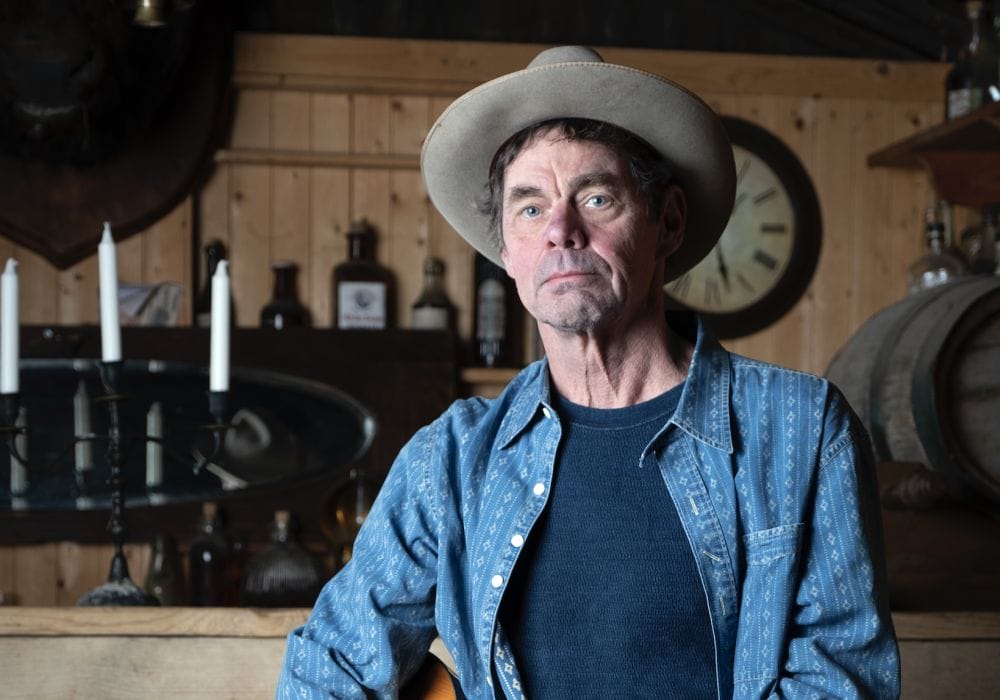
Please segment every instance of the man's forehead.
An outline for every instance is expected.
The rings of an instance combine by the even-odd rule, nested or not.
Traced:
[[[517,181],[526,178],[530,180],[551,171],[563,179],[575,179],[584,178],[595,181],[627,180],[628,169],[623,158],[610,147],[600,142],[570,137],[554,130],[534,137],[528,141],[506,169],[504,189],[525,184]]]

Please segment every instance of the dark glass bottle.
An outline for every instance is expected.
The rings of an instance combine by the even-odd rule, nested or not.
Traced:
[[[297,541],[289,512],[284,510],[275,511],[274,521],[271,528],[271,541],[266,547],[249,559],[243,584],[241,600],[244,605],[255,607],[309,607],[313,605],[324,583],[324,575],[318,559]]]
[[[231,603],[227,594],[228,549],[226,540],[221,530],[221,523],[216,503],[206,502],[203,506],[197,534],[190,546],[189,556],[190,600],[192,606],[221,606]]]
[[[219,262],[227,257],[225,245],[219,240],[213,240],[204,247],[205,263],[205,276],[195,301],[194,316],[194,325],[207,328],[211,323],[211,281]],[[235,324],[235,310],[231,308],[231,318]]]
[[[377,263],[375,254],[376,232],[365,220],[352,224],[347,234],[348,246],[348,260],[336,265],[333,271],[332,294],[332,326],[341,329],[382,329],[395,327],[395,278],[391,271]]]
[[[954,119],[965,115],[986,103],[1000,100],[1000,52],[991,13],[982,0],[966,0],[965,5],[968,22],[966,42],[958,51],[954,65],[946,78],[946,119]]]
[[[150,562],[145,583],[144,590],[156,598],[161,605],[183,605],[185,601],[184,583],[175,542],[169,535],[158,535],[153,544]]]
[[[472,362],[476,365],[490,367],[503,367],[518,366],[522,361],[521,346],[523,342],[523,309],[517,296],[515,285],[503,269],[481,254],[476,252],[474,267],[474,312]]]
[[[437,257],[430,257],[425,261],[423,269],[424,275],[423,289],[411,308],[411,325],[412,329],[431,330],[448,330],[454,332],[456,327],[456,311],[446,291],[444,281],[444,262]]]
[[[298,265],[291,261],[282,260],[272,264],[273,282],[273,291],[271,300],[260,310],[260,327],[280,329],[292,326],[312,326],[311,312],[299,301],[297,286]]]

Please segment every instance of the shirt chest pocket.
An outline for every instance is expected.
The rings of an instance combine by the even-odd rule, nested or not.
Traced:
[[[734,680],[738,697],[759,697],[778,675],[786,654],[788,633],[796,595],[800,553],[804,527],[802,522],[748,533],[743,539],[746,566],[742,590],[741,608],[734,664]]]

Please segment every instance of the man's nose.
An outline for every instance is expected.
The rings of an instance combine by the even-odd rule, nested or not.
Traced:
[[[581,218],[575,208],[568,203],[558,203],[553,208],[546,232],[549,244],[553,247],[560,248],[583,248],[586,243],[586,236]]]

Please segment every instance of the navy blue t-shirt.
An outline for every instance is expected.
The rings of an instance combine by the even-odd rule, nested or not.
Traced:
[[[650,401],[622,409],[591,409],[556,398],[555,406],[563,422],[564,437],[557,460],[550,501],[526,543],[501,604],[500,620],[513,648],[527,699],[536,700],[599,698],[715,698],[717,693],[714,645],[704,590],[685,533],[655,461],[639,464],[640,453],[673,413],[680,398],[683,384]]]

